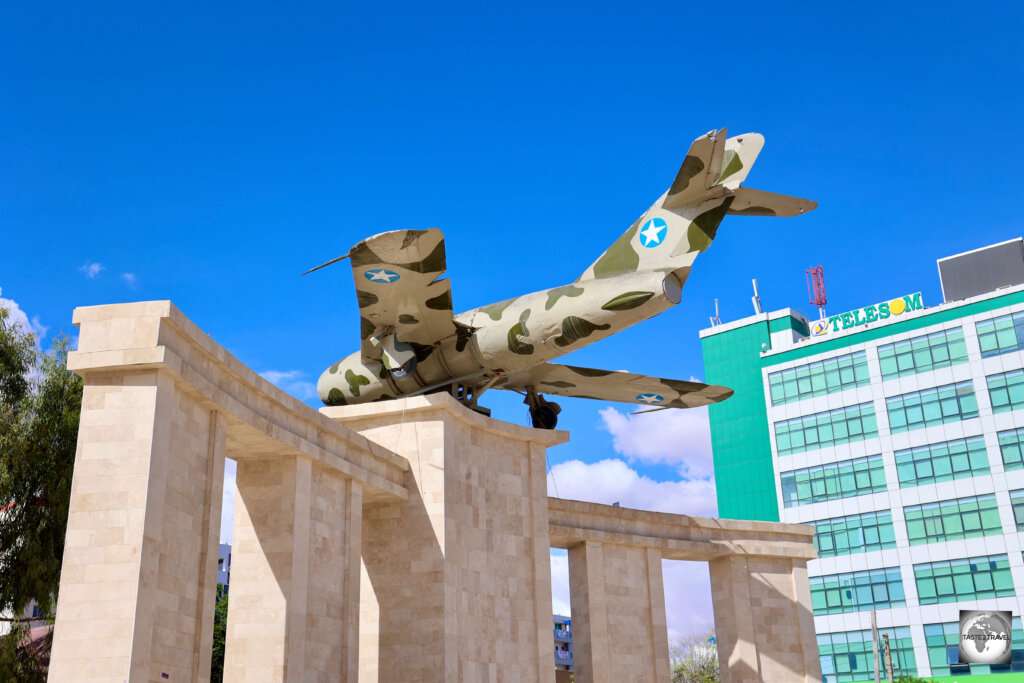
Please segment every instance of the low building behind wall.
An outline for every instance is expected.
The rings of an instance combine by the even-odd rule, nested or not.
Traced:
[[[897,673],[938,676],[990,673],[990,666],[955,667],[959,609],[1012,610],[1014,647],[1024,648],[1020,617],[1024,602],[1024,557],[1019,532],[1024,529],[1024,286],[1018,284],[1024,265],[1020,239],[940,261],[940,272],[955,274],[955,281],[942,283],[948,301],[929,307],[918,292],[817,321],[788,308],[714,326],[701,332],[706,381],[735,388],[734,397],[709,409],[720,515],[724,517],[814,524],[819,558],[807,564],[824,682],[864,681],[873,674],[870,611],[875,608],[882,632],[888,634]],[[991,667],[991,672],[1024,670],[1024,649],[1014,649],[1011,667]],[[985,276],[971,277],[981,267]]]
[[[571,617],[563,615],[554,614],[553,617],[554,629],[553,627],[554,639],[555,663],[556,671],[571,671],[573,667],[572,632]]]

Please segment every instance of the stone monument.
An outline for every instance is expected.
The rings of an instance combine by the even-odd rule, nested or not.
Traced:
[[[669,681],[669,667],[661,559],[708,561],[711,572],[714,611],[723,681],[820,681],[806,565],[814,556],[811,528],[795,525],[714,519],[641,511],[547,497],[546,448],[569,439],[566,433],[515,426],[477,414],[443,393],[317,411],[280,391],[226,352],[168,301],[77,308],[74,316],[81,338],[68,366],[86,380],[50,671],[50,681],[204,681],[209,680],[221,496],[225,457],[237,460],[237,497],[224,681],[470,682],[554,680],[549,547],[568,548],[576,682]]]

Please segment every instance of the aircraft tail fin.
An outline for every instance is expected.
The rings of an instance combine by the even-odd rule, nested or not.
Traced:
[[[598,279],[647,270],[673,271],[683,281],[698,253],[705,251],[714,239],[719,224],[725,215],[792,216],[812,211],[818,205],[812,201],[741,187],[764,145],[764,137],[756,132],[728,138],[726,128],[710,131],[693,142],[671,186],[579,279]]]
[[[748,133],[727,139],[727,128],[716,131],[711,131],[693,142],[675,179],[664,199],[663,208],[675,209],[703,202],[707,198],[716,194],[715,188],[735,189],[745,180],[764,144],[764,137],[757,133]]]

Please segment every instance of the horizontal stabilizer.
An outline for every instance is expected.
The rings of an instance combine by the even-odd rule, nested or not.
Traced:
[[[733,194],[734,199],[730,205],[727,213],[731,215],[744,215],[790,217],[807,213],[817,207],[817,202],[801,198],[748,188],[740,187]]]

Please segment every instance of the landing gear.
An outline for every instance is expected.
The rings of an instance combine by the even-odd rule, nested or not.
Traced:
[[[557,403],[547,401],[544,397],[537,393],[534,387],[527,387],[527,392],[524,403],[528,405],[532,426],[539,429],[554,429],[557,424],[558,418],[561,408]]]
[[[470,385],[462,384],[457,382],[447,386],[447,391],[463,405],[475,412],[489,417],[491,413],[490,409],[478,405],[477,401],[480,395],[486,390],[487,386]]]

